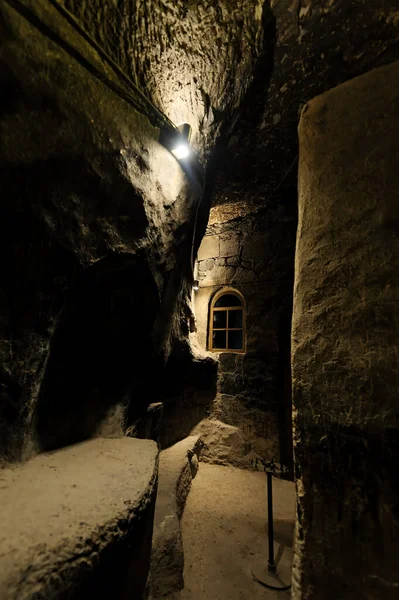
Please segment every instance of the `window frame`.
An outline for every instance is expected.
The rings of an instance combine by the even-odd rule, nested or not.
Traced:
[[[243,354],[246,350],[246,304],[243,295],[237,290],[233,288],[224,288],[217,291],[212,298],[209,307],[208,330],[208,351],[220,353],[230,353]],[[213,331],[226,331],[226,347],[228,344],[228,331],[242,331],[242,349],[224,348],[213,348]],[[228,312],[234,310],[242,310],[242,327],[238,328],[228,328]],[[216,302],[224,295],[233,295],[237,297],[241,303],[241,306],[237,306],[215,307]],[[214,312],[222,311],[226,311],[226,328],[214,328],[213,325]]]

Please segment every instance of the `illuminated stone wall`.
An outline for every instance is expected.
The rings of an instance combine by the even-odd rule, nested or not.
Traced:
[[[373,600],[396,598],[399,586],[397,560],[399,532],[397,511],[399,496],[397,464],[399,459],[398,401],[398,363],[397,348],[399,328],[398,296],[399,250],[398,245],[399,63],[395,62],[344,84],[311,101],[302,112],[300,125],[299,208],[293,322],[293,354],[294,448],[297,482],[297,527],[293,598],[302,600],[367,598]]]
[[[3,2],[0,15],[2,109],[0,120],[1,251],[5,265],[1,288],[1,347],[0,456],[15,460],[42,449],[56,448],[106,431],[111,435],[123,435],[128,423],[139,417],[157,396],[155,373],[159,373],[175,339],[188,334],[184,311],[191,278],[191,254],[193,223],[200,186],[196,178],[189,179],[173,156],[158,143],[159,129],[152,124],[147,114],[142,114],[110,88],[112,83],[124,86],[96,52],[61,15],[46,2],[27,2],[26,7],[36,15],[36,21]]]
[[[292,241],[295,235],[296,219],[290,218],[284,230],[275,225],[281,217],[281,210],[247,210],[240,205],[234,213],[228,204],[211,209],[210,224],[198,251],[197,264],[198,291],[194,292],[194,308],[197,332],[193,337],[202,350],[208,349],[209,325],[209,307],[214,294],[225,287],[233,287],[244,295],[246,306],[246,337],[244,354],[212,353],[219,360],[217,393],[210,412],[212,418],[239,428],[242,435],[239,448],[229,458],[230,462],[249,467],[255,454],[282,461],[291,465],[291,446],[290,341],[293,276],[293,252]]]

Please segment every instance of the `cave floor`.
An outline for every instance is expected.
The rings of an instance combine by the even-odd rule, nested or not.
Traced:
[[[263,472],[250,472],[235,468],[202,463],[193,482],[182,519],[182,530],[185,560],[184,577],[185,587],[181,593],[182,600],[268,600],[290,598],[290,590],[278,591],[265,587],[254,580],[251,573],[251,565],[267,557],[267,530],[266,477]],[[286,545],[282,561],[292,560],[292,544],[295,508],[295,488],[293,483],[273,478],[274,529],[276,541]]]

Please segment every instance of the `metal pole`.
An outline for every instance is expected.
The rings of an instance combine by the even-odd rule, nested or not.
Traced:
[[[269,472],[267,472],[267,486],[268,508],[268,543],[269,549],[268,566],[268,570],[274,572],[276,571],[276,567],[274,561],[274,543],[273,520],[273,510],[272,487],[272,474]]]
[[[273,461],[266,463],[266,461],[262,461],[267,475],[267,491],[268,513],[268,563],[267,568],[264,559],[260,562],[257,562],[252,568],[252,573],[255,579],[262,584],[270,588],[278,590],[288,589],[291,585],[291,581],[292,561],[287,564],[286,560],[282,563],[281,559],[283,558],[284,549],[281,544],[277,553],[277,565],[275,564],[274,543],[273,518],[272,478],[276,471],[276,466]],[[283,467],[280,471],[283,472]]]

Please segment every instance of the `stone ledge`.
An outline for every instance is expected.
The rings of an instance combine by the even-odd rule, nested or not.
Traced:
[[[170,600],[178,597],[180,591],[183,587],[184,554],[180,526],[180,521],[192,481],[198,469],[198,458],[202,448],[202,442],[199,436],[190,436],[160,453],[158,493],[156,503],[152,549],[150,578],[151,593],[150,598],[154,600],[162,598]]]
[[[119,439],[96,439],[38,456],[22,465],[0,471],[0,597],[5,600],[80,598],[102,593],[114,598],[141,598],[145,588],[148,570],[157,474],[157,446],[153,441],[123,438]]]
[[[275,435],[271,439],[257,434],[253,425],[246,420],[248,417],[245,411],[239,427],[220,420],[222,410],[220,403],[227,402],[240,403],[232,396],[222,396],[218,395],[214,409],[214,413],[210,418],[202,420],[192,431],[200,435],[204,445],[201,454],[201,461],[224,466],[230,465],[238,468],[253,469],[252,460],[261,457],[271,458],[278,456],[278,450],[274,441]],[[257,418],[263,417],[273,419],[274,426],[274,416],[262,415],[261,410],[254,413]]]

